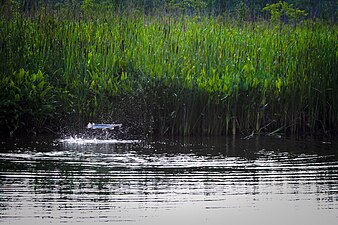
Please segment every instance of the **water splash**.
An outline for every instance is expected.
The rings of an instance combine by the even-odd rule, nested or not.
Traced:
[[[58,140],[60,141],[58,142],[64,143],[77,144],[81,145],[86,144],[126,144],[139,143],[142,141],[140,140],[130,140],[112,139],[105,139],[87,138],[81,138],[74,136],[76,137],[70,137]]]

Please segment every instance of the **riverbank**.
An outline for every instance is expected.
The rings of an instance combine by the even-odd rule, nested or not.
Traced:
[[[334,133],[338,131],[338,79],[337,40],[338,30],[336,25],[326,25],[321,22],[305,21],[297,26],[290,24],[277,25],[264,21],[253,23],[226,21],[219,18],[191,16],[150,16],[138,12],[131,14],[106,13],[74,20],[42,12],[34,18],[18,17],[1,20],[0,43],[0,84],[1,134],[6,135],[35,134],[42,132],[52,132],[67,127],[74,129],[83,127],[89,122],[116,122],[124,124],[134,134],[167,136],[176,135],[245,135],[263,133],[267,134]]]

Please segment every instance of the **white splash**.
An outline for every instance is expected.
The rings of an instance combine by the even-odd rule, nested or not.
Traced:
[[[74,137],[70,137],[68,138],[67,138],[59,140],[61,143],[82,144],[126,144],[137,143],[142,142],[139,140],[129,140],[111,139],[95,139],[97,138],[90,139]]]

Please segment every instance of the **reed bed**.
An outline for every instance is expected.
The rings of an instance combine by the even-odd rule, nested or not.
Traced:
[[[53,103],[60,114],[53,115],[58,124],[65,125],[70,121],[82,127],[88,121],[99,120],[103,122],[114,121],[122,122],[134,128],[136,132],[164,135],[211,135],[263,133],[271,134],[280,133],[309,133],[338,131],[338,48],[337,41],[338,31],[336,25],[329,26],[322,23],[306,22],[296,27],[289,25],[279,27],[264,21],[253,23],[229,23],[218,18],[178,16],[149,16],[138,13],[132,14],[105,13],[94,18],[74,20],[41,13],[36,19],[19,17],[0,21],[0,62],[2,86],[6,77],[13,79],[15,72],[23,69],[33,74],[40,70],[48,78],[48,82],[54,89],[56,98]],[[17,101],[6,96],[1,95],[3,101]]]

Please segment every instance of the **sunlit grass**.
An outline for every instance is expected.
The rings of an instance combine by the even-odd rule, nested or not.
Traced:
[[[46,14],[35,20],[19,18],[1,22],[1,76],[9,76],[21,68],[35,72],[40,70],[49,75],[49,82],[68,93],[64,106],[79,124],[86,123],[88,119],[119,120],[142,128],[144,132],[171,135],[183,135],[200,134],[213,135],[241,133],[282,131],[291,133],[320,130],[324,131],[337,129],[338,117],[337,28],[319,24],[305,23],[296,27],[286,25],[281,28],[265,22],[258,22],[254,24],[233,24],[216,19],[205,17],[181,17],[133,15],[107,14],[103,17],[77,21],[57,18]]]

